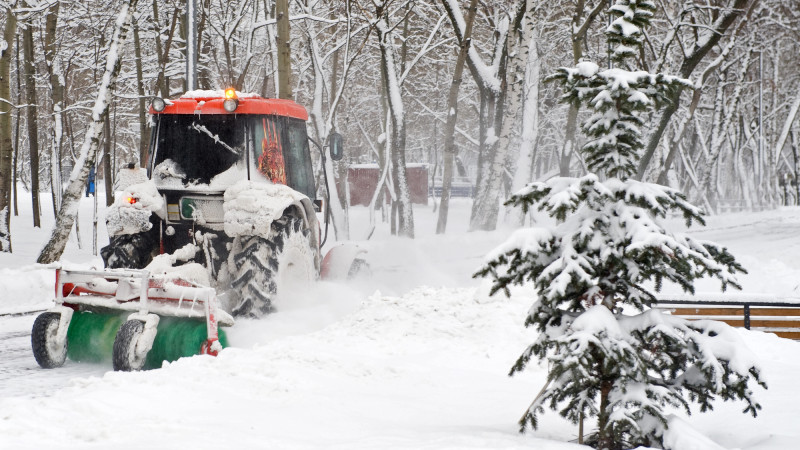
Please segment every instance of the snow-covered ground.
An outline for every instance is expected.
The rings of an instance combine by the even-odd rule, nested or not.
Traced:
[[[0,256],[0,448],[127,448],[430,449],[488,449],[537,448],[546,450],[576,448],[577,427],[550,413],[543,414],[539,431],[520,435],[515,424],[543,384],[547,368],[537,365],[510,379],[507,374],[513,362],[535,335],[521,325],[534,294],[530,288],[516,288],[511,298],[487,296],[489,281],[470,278],[485,256],[508,232],[466,233],[469,202],[453,201],[448,235],[434,235],[436,216],[429,205],[415,207],[416,240],[392,238],[385,224],[379,224],[371,240],[360,243],[368,248],[374,276],[350,285],[321,283],[298,295],[294,306],[261,320],[241,320],[228,332],[232,346],[216,358],[201,356],[183,359],[157,370],[135,373],[114,373],[109,365],[68,364],[56,370],[40,370],[29,350],[29,334],[34,315],[10,315],[45,308],[52,302],[53,270],[33,265],[52,223],[52,211],[43,195],[44,229],[31,229],[30,204],[20,198],[20,216],[12,221],[14,253]],[[742,339],[759,358],[770,389],[756,391],[763,410],[757,419],[741,413],[742,405],[720,402],[712,413],[696,414],[673,425],[674,450],[729,448],[769,450],[800,448],[800,413],[795,400],[800,397],[800,344],[767,334],[741,330]],[[767,294],[784,299],[800,298],[800,208],[788,208],[770,212],[726,215],[710,218],[706,227],[698,227],[694,235],[727,245],[750,272],[740,278],[748,294]],[[70,264],[102,267],[100,259],[92,254],[92,199],[83,199],[80,216],[83,249],[79,249],[73,236],[63,259]],[[367,210],[352,209],[353,239],[367,236]],[[702,283],[697,290],[713,292],[719,289],[715,283]],[[101,216],[98,247],[107,242]]]

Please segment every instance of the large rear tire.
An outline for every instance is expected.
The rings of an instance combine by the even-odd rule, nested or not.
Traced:
[[[32,328],[31,339],[32,348],[34,356],[38,364],[43,368],[47,369],[61,367],[66,360],[68,343],[66,339],[62,342],[58,342],[57,336],[61,315],[56,312],[46,312],[39,315],[36,319]]]
[[[136,371],[140,370],[144,367],[146,360],[146,355],[139,355],[136,350],[137,345],[145,330],[145,324],[139,320],[127,320],[120,328],[116,335],[113,348],[113,367],[115,371]]]
[[[272,223],[271,235],[267,238],[259,236],[240,236],[235,239],[229,265],[233,273],[232,281],[233,305],[231,312],[234,316],[259,317],[275,311],[279,298],[287,296],[299,286],[305,285],[317,278],[316,252],[310,245],[310,230],[305,228],[302,219],[286,216]]]

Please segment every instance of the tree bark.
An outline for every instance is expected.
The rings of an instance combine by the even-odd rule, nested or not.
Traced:
[[[585,0],[579,0],[576,4],[575,12],[573,16],[571,37],[573,54],[573,65],[577,65],[583,56],[583,47],[589,28],[596,17],[603,9],[606,3],[604,0],[600,0],[593,10],[589,12],[587,18],[583,21],[583,17],[585,6]],[[567,121],[565,129],[565,136],[560,155],[559,164],[559,170],[560,176],[565,177],[570,176],[570,168],[572,155],[578,150],[577,145],[577,128],[578,108],[575,104],[570,104],[567,115]]]
[[[405,157],[406,143],[405,115],[395,61],[393,37],[387,19],[384,15],[376,27],[380,46],[382,75],[385,81],[386,92],[389,109],[391,114],[392,136],[390,149],[392,165],[391,172],[396,195],[398,225],[397,232],[400,236],[414,238],[413,210],[411,203],[406,171]]]
[[[6,19],[2,41],[5,45],[0,46],[0,252],[11,252],[10,213],[10,209],[13,151],[11,121],[12,104],[10,96],[10,69],[14,36],[16,32],[17,24],[16,14],[10,6],[5,9]]]
[[[143,72],[138,22],[134,18],[132,28],[133,26],[134,49],[135,53],[138,102],[139,132],[139,166],[144,168],[147,155],[150,138],[149,133],[149,128],[147,125],[147,107],[145,97],[145,91],[143,79]]]
[[[445,234],[447,224],[455,158],[455,146],[454,137],[457,120],[458,95],[462,81],[462,75],[471,41],[471,37],[474,19],[477,11],[477,0],[471,0],[467,15],[464,35],[462,39],[453,77],[449,91],[447,107],[448,114],[444,134],[443,166],[442,187],[436,234]]]
[[[27,123],[31,177],[31,190],[33,214],[33,227],[41,227],[40,218],[39,156],[38,133],[38,123],[37,118],[38,114],[36,90],[34,58],[33,27],[32,18],[24,24],[22,33],[23,47],[23,68],[25,81],[26,99],[26,119]]]
[[[276,0],[277,37],[276,43],[278,50],[278,90],[279,98],[284,99],[292,99],[291,78],[291,53],[289,19],[289,9],[288,0]]]
[[[498,77],[502,82],[503,87],[497,99],[492,129],[496,138],[485,161],[482,185],[478,190],[471,215],[470,230],[494,230],[497,226],[501,188],[504,181],[509,148],[519,131],[517,120],[523,99],[523,88],[528,52],[528,43],[532,34],[532,15],[535,5],[528,0],[520,0],[515,9],[515,14],[506,37]]]
[[[170,96],[169,87],[169,78],[166,74],[166,69],[169,59],[169,53],[174,34],[180,8],[175,8],[169,29],[169,34],[166,42],[162,47],[161,36],[161,28],[159,20],[159,13],[157,0],[153,0],[153,19],[156,30],[155,34],[156,50],[159,66],[159,70],[156,82],[156,90],[161,89],[161,96],[167,98]]]
[[[519,154],[516,163],[516,167],[510,189],[512,193],[519,191],[528,183],[532,181],[532,174],[539,128],[539,117],[538,113],[539,101],[539,92],[541,61],[539,54],[536,38],[531,38],[529,45],[529,53],[525,79],[525,88],[522,115],[522,132],[520,142]],[[506,222],[510,225],[516,227],[522,226],[524,222],[524,215],[520,207],[506,208]]]
[[[60,205],[62,192],[61,177],[61,151],[63,136],[64,87],[61,82],[60,67],[55,54],[56,50],[55,46],[57,26],[60,6],[60,2],[55,2],[47,13],[45,29],[44,50],[45,60],[48,72],[51,91],[53,126],[51,133],[51,154],[50,159],[51,191],[54,214],[56,214]]]
[[[497,147],[497,138],[498,122],[501,118],[503,106],[502,81],[498,69],[489,66],[482,61],[478,52],[469,48],[466,63],[477,86],[480,96],[480,105],[478,123],[479,135],[477,173],[474,199],[470,219],[470,230],[492,229],[496,228],[496,213],[493,221],[487,218],[486,209],[499,208],[490,204],[497,202],[497,197],[493,199],[488,187],[492,176],[490,170],[493,154]],[[456,37],[459,42],[464,41],[464,30],[461,25],[464,21],[461,11],[457,8],[457,2],[443,2],[443,6],[453,26]],[[492,56],[495,61],[501,61],[506,55],[506,40],[504,28],[498,24],[495,28],[496,44]]]
[[[111,206],[114,200],[113,195],[112,155],[112,141],[111,122],[110,113],[104,121],[103,128],[103,152],[102,161],[104,185],[106,197],[106,206]],[[96,178],[99,178],[99,173],[96,173]],[[111,102],[109,98],[109,110]]]
[[[116,22],[114,33],[107,53],[105,69],[92,112],[92,120],[87,130],[81,150],[71,175],[69,184],[64,195],[62,205],[50,238],[37,258],[37,262],[41,264],[48,264],[57,261],[63,252],[77,213],[79,204],[90,169],[94,164],[104,121],[108,118],[110,100],[122,63],[121,52],[125,42],[137,0],[127,0],[123,5]]]
[[[618,443],[614,442],[614,437],[608,428],[608,424],[610,417],[609,405],[610,407],[609,395],[613,385],[612,381],[603,379],[600,383],[600,405],[598,415],[598,434],[597,449],[611,449],[618,448]]]
[[[17,107],[15,116],[14,145],[14,152],[12,164],[12,170],[13,174],[12,179],[14,216],[19,216],[18,205],[18,188],[17,184],[18,178],[18,168],[17,164],[19,159],[20,134],[21,120],[21,110]],[[22,94],[20,54],[20,38],[18,32],[16,35],[15,55],[16,71],[16,88],[17,86],[16,101],[17,105],[22,104]]]
[[[314,75],[314,87],[312,105],[310,115],[311,125],[317,138],[324,145],[333,129],[334,118],[338,102],[335,97],[340,94],[338,87],[338,76],[337,71],[338,51],[334,53],[334,67],[331,79],[331,89],[326,89],[325,83],[326,79],[320,54],[319,43],[313,29],[309,23],[308,32],[308,38],[309,54]],[[323,156],[324,171],[328,175],[323,181],[327,182],[326,189],[329,195],[330,204],[326,206],[332,221],[337,240],[349,240],[349,224],[346,206],[346,199],[340,198],[336,180],[336,171],[332,160]],[[328,103],[328,115],[324,118],[323,109],[325,103]],[[341,181],[345,179],[340,176]]]
[[[503,103],[502,110],[501,124],[499,128],[498,143],[494,152],[489,174],[487,197],[487,202],[484,208],[483,220],[472,222],[479,225],[473,229],[492,230],[496,228],[499,212],[499,202],[502,184],[508,161],[508,156],[513,142],[517,141],[521,130],[520,112],[522,111],[525,97],[525,81],[529,55],[529,44],[533,36],[533,15],[535,3],[529,0],[522,0],[519,4],[511,27],[507,36],[507,65],[505,73],[506,97]]]

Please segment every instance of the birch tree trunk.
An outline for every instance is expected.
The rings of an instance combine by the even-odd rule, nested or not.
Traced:
[[[10,213],[10,207],[13,153],[11,120],[12,104],[10,97],[10,70],[12,54],[13,42],[17,26],[16,14],[9,5],[5,10],[6,20],[2,40],[0,40],[0,252],[11,252]]]
[[[775,146],[775,150],[776,155],[780,155],[790,133],[794,122],[798,115],[798,111],[800,111],[800,93],[798,93],[794,101],[784,122],[782,129]]]
[[[541,59],[539,55],[537,42],[534,36],[529,43],[529,52],[525,80],[524,101],[522,115],[522,132],[518,157],[515,164],[516,168],[510,189],[512,193],[520,190],[532,180],[532,172],[535,155],[535,148],[538,137],[539,125],[538,109],[539,105],[539,90],[541,67]],[[506,223],[515,227],[523,226],[524,216],[520,208],[507,208],[506,213]]]
[[[536,4],[531,0],[521,0],[517,5],[515,14],[506,38],[507,62],[504,75],[505,96],[497,112],[496,121],[500,123],[498,139],[489,161],[485,189],[480,191],[476,201],[479,205],[479,213],[472,212],[470,230],[492,230],[496,229],[499,212],[499,199],[510,147],[514,137],[520,130],[518,119],[522,108],[526,66],[528,61],[529,44],[533,35],[533,14]]]
[[[413,214],[406,172],[405,156],[406,136],[404,109],[395,61],[393,36],[385,15],[381,15],[376,25],[379,40],[381,57],[381,69],[385,84],[392,125],[392,135],[390,148],[392,165],[391,172],[397,198],[397,206],[398,223],[397,235],[414,238],[414,231]]]
[[[69,184],[64,194],[62,204],[49,240],[37,258],[37,262],[41,264],[48,264],[57,261],[63,252],[77,213],[79,204],[90,169],[94,164],[104,121],[108,119],[109,104],[122,63],[121,52],[131,25],[131,21],[137,0],[127,0],[123,5],[117,18],[113,35],[107,52],[105,69],[92,112],[92,120],[86,132],[85,138],[71,175]]]

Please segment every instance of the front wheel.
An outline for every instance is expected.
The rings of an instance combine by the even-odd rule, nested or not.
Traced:
[[[145,325],[141,320],[127,320],[120,328],[116,335],[113,347],[113,367],[115,371],[137,371],[142,369],[145,365],[147,353],[145,352],[137,351],[137,347],[144,333]]]
[[[67,354],[67,340],[65,337],[61,343],[58,338],[58,330],[61,318],[61,314],[56,312],[46,312],[39,315],[36,319],[32,328],[31,339],[32,348],[35,359],[40,366],[46,369],[60,367],[64,364]]]
[[[229,266],[233,272],[232,290],[236,298],[231,312],[235,316],[258,317],[274,311],[280,299],[285,298],[317,278],[316,251],[310,244],[310,230],[304,227],[303,220],[287,216],[273,222],[270,236],[266,238],[259,236],[240,236],[235,240]]]

